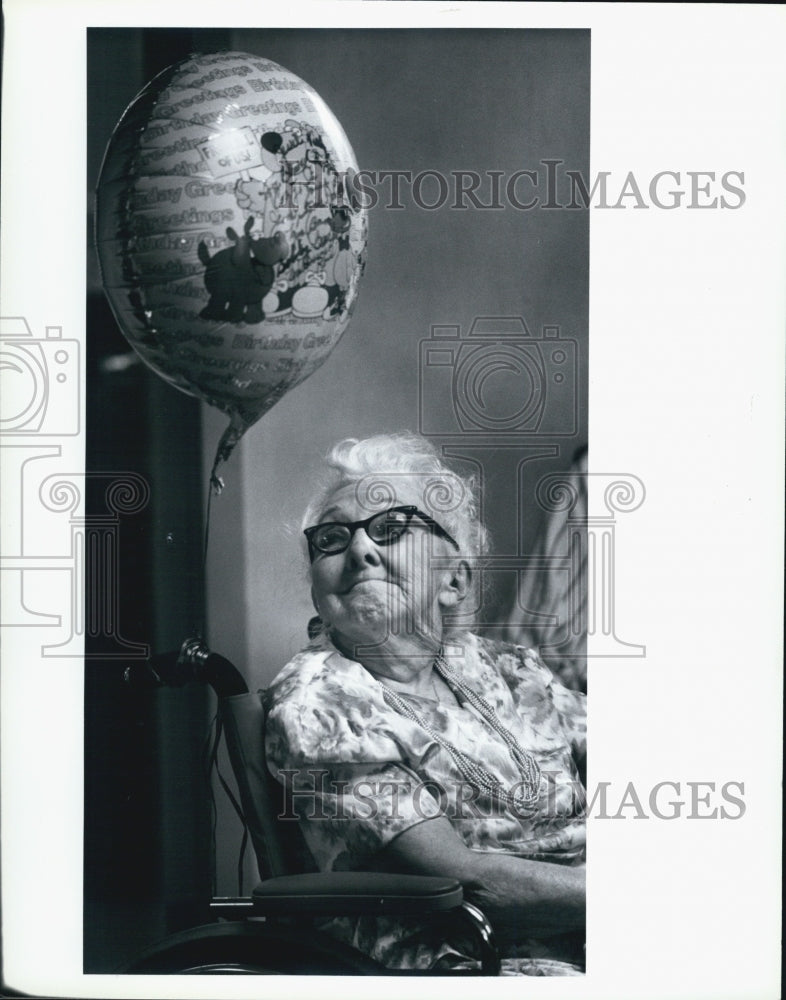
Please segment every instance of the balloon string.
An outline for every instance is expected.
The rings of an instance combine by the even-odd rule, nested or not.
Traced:
[[[203,544],[202,573],[203,586],[206,588],[207,580],[207,565],[209,546],[213,494],[220,495],[221,489],[216,489],[215,482],[216,478],[214,470],[210,475],[208,483],[204,529]],[[203,610],[202,615],[202,624],[197,630],[198,637],[205,640],[205,613]],[[222,489],[224,483],[219,479]]]
[[[203,543],[202,566],[202,574],[203,588],[207,586],[207,562],[209,545],[211,512],[212,508],[213,484],[211,475],[208,484],[204,530]],[[200,616],[201,622],[196,631],[197,636],[204,641],[206,628],[204,607]]]
[[[225,485],[223,479],[219,476],[217,471],[220,465],[226,462],[246,429],[246,425],[242,418],[234,414],[219,441],[210,477],[210,485],[216,495],[220,495]]]
[[[210,526],[210,522],[212,506],[213,487],[212,478],[208,485],[203,547],[203,557],[202,570],[203,578],[206,578],[207,562],[209,542]]]
[[[207,567],[213,495],[220,496],[225,486],[223,479],[218,475],[217,470],[222,463],[226,462],[235,446],[246,429],[242,420],[234,415],[229,425],[224,432],[219,442],[209,478],[205,514],[202,568],[202,578],[206,588],[207,578]],[[197,630],[200,637],[204,639],[205,624],[203,611],[203,623],[201,628]]]
[[[217,473],[218,467],[226,460],[243,432],[234,426],[234,422],[230,422],[229,426],[224,432],[219,442],[208,482],[207,497],[205,509],[205,520],[203,546],[202,571],[202,578],[206,588],[207,578],[207,564],[209,547],[210,529],[213,496],[220,496],[225,486],[224,480]],[[204,639],[205,626],[203,613],[203,621],[202,626],[198,631],[198,635]]]
[[[225,485],[223,478],[216,473],[219,466],[224,460],[221,450],[221,443],[219,445],[211,472],[209,483],[209,493],[208,504],[213,493],[217,496],[221,494]]]

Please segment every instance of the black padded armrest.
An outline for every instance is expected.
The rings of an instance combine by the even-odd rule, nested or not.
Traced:
[[[453,878],[360,872],[328,872],[276,877],[262,882],[253,891],[254,914],[270,916],[310,916],[427,914],[452,910],[461,906],[463,899],[462,885]]]

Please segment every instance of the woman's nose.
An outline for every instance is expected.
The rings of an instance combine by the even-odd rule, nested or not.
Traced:
[[[350,541],[347,551],[347,561],[352,565],[359,565],[364,563],[376,565],[380,563],[380,555],[378,546],[370,537],[364,528],[360,527],[354,533]]]

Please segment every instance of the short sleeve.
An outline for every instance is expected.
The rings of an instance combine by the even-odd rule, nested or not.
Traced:
[[[270,771],[286,789],[286,817],[299,821],[308,845],[320,870],[347,870],[367,868],[372,858],[406,829],[440,814],[438,790],[430,788],[400,759],[395,742],[375,724],[373,712],[362,723],[347,704],[334,713],[322,697],[317,705],[290,699],[271,706],[266,725],[266,756]]]

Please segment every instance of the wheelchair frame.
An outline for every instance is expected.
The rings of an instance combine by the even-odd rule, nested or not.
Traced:
[[[242,818],[251,836],[262,880],[248,897],[213,897],[209,908],[216,921],[173,934],[149,948],[120,971],[132,974],[258,974],[411,976],[416,975],[499,975],[500,961],[492,927],[482,911],[464,899],[461,885],[457,879],[376,872],[292,872],[295,862],[281,835],[269,790],[276,783],[264,766],[264,708],[259,698],[260,720],[253,746],[247,747],[236,727],[225,727],[226,740],[242,808]],[[451,924],[470,931],[478,945],[479,965],[477,969],[402,970],[389,968],[313,926],[315,920],[351,915],[414,916],[442,921],[448,934]],[[142,665],[125,669],[126,682],[156,687],[179,687],[191,682],[210,684],[219,699],[219,719],[233,700],[250,694],[242,676],[228,660],[208,650],[199,640],[187,639],[178,651],[155,656]],[[249,769],[256,770],[256,780],[249,781]]]

